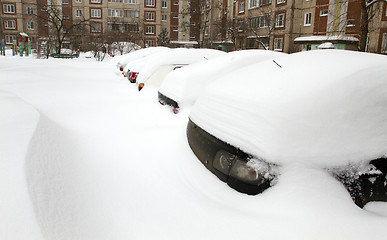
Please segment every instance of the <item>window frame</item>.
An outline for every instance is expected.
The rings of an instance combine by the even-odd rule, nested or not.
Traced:
[[[101,19],[102,17],[102,9],[100,8],[90,8],[90,18],[97,19]],[[99,16],[94,15],[96,14],[94,13],[99,12]]]
[[[284,28],[285,26],[286,14],[284,13],[278,13],[276,16],[275,20],[276,20],[275,24],[275,28]],[[281,20],[282,24],[280,25],[279,26],[280,21],[279,20],[280,16],[283,16]]]
[[[102,4],[102,0],[89,0],[90,2],[88,3],[93,4]]]
[[[108,8],[107,11],[108,11],[108,15],[106,15],[110,18],[123,18],[124,16],[124,10],[122,9],[116,9]]]
[[[274,38],[273,43],[273,50],[276,51],[281,51],[282,53],[283,49],[284,44],[283,46],[284,41],[283,37],[276,37],[278,38]],[[278,46],[278,42],[279,40],[281,44],[281,48],[275,48]]]
[[[329,12],[329,9],[321,9],[320,12],[319,16],[321,17],[328,16]],[[325,12],[326,10],[326,14]]]
[[[312,12],[306,12],[304,15],[304,26],[311,26],[312,24]]]
[[[16,41],[17,40],[17,36],[15,35],[5,35],[5,44],[13,44],[15,40]]]
[[[3,13],[6,14],[15,15],[16,13],[16,3],[3,3],[2,8]],[[11,9],[9,9],[7,8],[11,7],[12,7],[12,8],[12,11],[8,11],[11,10]]]
[[[123,0],[123,3],[126,4],[137,4],[137,1],[135,0]]]
[[[103,25],[102,27],[102,22],[91,22],[90,25],[90,32],[93,33],[102,33],[102,29]],[[98,31],[94,31],[93,28],[94,30],[94,25],[97,25],[101,27],[98,29]]]
[[[34,21],[27,21],[27,29],[30,30],[34,30],[35,29],[34,26]]]
[[[7,30],[16,30],[17,28],[17,20],[15,19],[6,19],[2,20],[4,21],[4,29]],[[11,27],[9,25],[10,22],[13,23]]]
[[[124,17],[127,18],[139,18],[140,13],[138,9],[125,9],[124,12]],[[135,16],[132,16],[133,15]]]
[[[146,25],[144,26],[145,30],[144,32],[146,36],[147,35],[155,35],[156,31],[155,32],[156,28],[155,30],[155,25]],[[151,30],[152,28],[152,31],[147,31],[150,30]]]
[[[75,12],[75,16],[78,17],[82,17],[83,15],[83,10],[81,9],[76,9]],[[80,14],[81,15],[78,14],[79,12]]]
[[[164,21],[162,22],[167,21],[167,14],[161,14],[161,21]],[[164,18],[165,16],[165,20]]]
[[[258,8],[259,6],[259,0],[248,0],[248,9]],[[252,2],[255,3],[255,6],[251,6],[253,5]]]
[[[26,7],[26,14],[29,15],[33,15],[34,13],[34,8],[29,6],[30,7]]]
[[[244,1],[240,1],[238,5],[238,14],[243,14],[245,11],[245,2]]]
[[[380,53],[385,54],[387,54],[387,32],[383,32],[385,33],[382,33],[382,37],[381,46]]]
[[[151,47],[155,46],[155,40],[153,39],[145,39],[145,44],[147,47]],[[150,43],[152,44],[149,44]]]
[[[169,7],[168,6],[168,2],[166,1],[162,1],[162,6],[160,7],[165,8]]]
[[[154,11],[144,11],[144,17],[145,21],[149,21],[154,22],[156,21],[156,12]]]
[[[156,0],[145,0],[144,3],[145,7],[149,7],[154,8],[156,7]]]

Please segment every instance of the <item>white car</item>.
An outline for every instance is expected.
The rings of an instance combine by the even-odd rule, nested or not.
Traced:
[[[344,184],[356,204],[360,207],[371,201],[387,201],[387,107],[387,57],[382,55],[341,50],[316,50],[292,54],[286,57],[254,64],[231,74],[207,88],[204,94],[199,97],[191,111],[187,132],[188,141],[192,150],[205,167],[234,189],[247,194],[258,194],[274,184],[276,176],[280,175],[279,166],[285,167],[301,165],[325,169]]]
[[[169,48],[165,47],[148,47],[150,48],[145,48],[133,51],[127,54],[126,54],[119,56],[114,57],[111,61],[121,72],[126,73],[124,70],[126,65],[130,62],[136,60],[140,59],[155,53],[169,50]]]
[[[187,65],[198,62],[207,61],[210,59],[226,54],[227,53],[218,50],[208,49],[190,49],[181,48],[177,49],[172,49],[169,51],[156,54],[147,57],[146,63],[140,70],[142,71],[137,71],[134,68],[134,72],[137,72],[137,77],[136,82],[138,85],[138,89],[140,90],[146,85],[160,86],[161,83],[169,72]]]
[[[243,50],[239,51],[233,51],[205,62],[201,62],[190,65],[181,70],[172,72],[168,74],[159,89],[159,103],[164,104],[171,105],[176,113],[179,108],[179,106],[183,104],[188,105],[193,105],[193,104],[204,89],[213,82],[226,76],[232,72],[241,68],[269,59],[277,58],[282,56],[286,56],[288,54],[266,50]],[[239,81],[239,78],[234,80]]]

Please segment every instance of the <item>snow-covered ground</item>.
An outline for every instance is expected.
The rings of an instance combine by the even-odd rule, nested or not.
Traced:
[[[345,188],[322,169],[297,163],[282,168],[277,184],[260,195],[250,196],[238,193],[219,180],[202,165],[189,148],[185,133],[190,109],[186,108],[176,115],[167,107],[160,105],[157,100],[157,88],[147,87],[140,92],[119,73],[112,64],[83,58],[75,59],[36,59],[29,57],[0,57],[0,239],[5,240],[60,240],[169,239],[315,239],[341,240],[346,239],[381,239],[387,236],[387,208],[385,203],[368,204],[364,209],[358,208],[352,201]]]

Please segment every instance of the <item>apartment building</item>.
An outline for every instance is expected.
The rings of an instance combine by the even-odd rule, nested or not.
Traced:
[[[185,43],[194,44],[196,40],[195,35],[190,31],[194,18],[191,18],[189,13],[190,1],[184,0],[6,0],[1,2],[1,18],[0,39],[5,39],[6,44],[10,45],[20,32],[26,32],[34,43],[38,39],[48,39],[54,35],[57,27],[63,24],[61,33],[66,32],[68,36],[62,44],[71,45],[78,37],[78,44],[86,39],[89,41],[96,40],[104,36],[110,35],[110,38],[115,38],[119,41],[132,41],[142,46],[157,46],[157,38],[162,31],[168,32],[168,38],[178,46],[185,45]]]
[[[385,54],[387,50],[387,18],[386,1],[374,1],[365,8],[362,4],[365,0],[241,0],[237,1],[229,0],[213,0],[203,9],[204,19],[208,19],[208,28],[203,33],[203,40],[207,46],[216,45],[212,47],[225,48],[225,42],[229,44],[228,49],[238,49],[261,48],[291,53],[294,52],[318,48],[323,42],[330,42],[334,48],[355,50],[361,48],[363,43],[366,51]],[[230,48],[230,41],[232,42],[232,48]],[[219,21],[223,24],[215,24]],[[214,32],[218,34],[209,34]]]
[[[36,0],[25,0],[23,1],[19,0],[17,1],[12,0],[8,1],[1,1],[0,20],[0,38],[5,40],[5,43],[10,46],[20,33],[21,32],[27,33],[33,41],[38,37],[37,25],[37,19],[35,15],[37,11],[36,6]]]

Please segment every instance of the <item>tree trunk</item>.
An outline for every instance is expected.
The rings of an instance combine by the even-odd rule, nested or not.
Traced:
[[[361,3],[361,7],[360,26],[360,43],[359,50],[363,52],[367,51],[366,50],[368,33],[369,16],[369,12],[367,8],[366,1],[367,0],[362,0]]]

